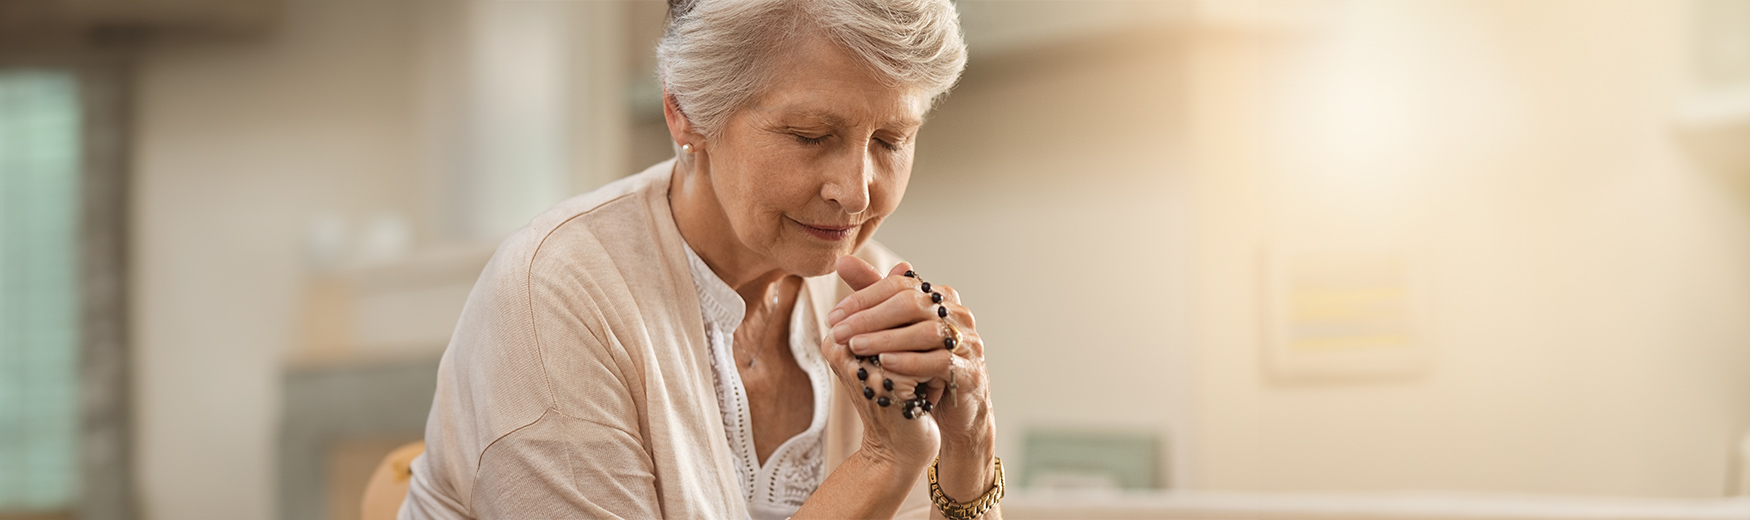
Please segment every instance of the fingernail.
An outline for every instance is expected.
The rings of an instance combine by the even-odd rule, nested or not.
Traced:
[[[883,365],[887,364],[888,362],[887,354],[881,354],[876,356]]]
[[[834,308],[829,314],[828,318],[829,324],[836,324],[846,316],[846,312],[842,309]]]
[[[860,337],[852,337],[849,342],[849,346],[850,350],[859,355],[864,354],[864,347],[866,347],[867,340]]]
[[[835,342],[843,344],[849,340],[851,330],[849,326],[844,323],[833,328],[832,331]]]

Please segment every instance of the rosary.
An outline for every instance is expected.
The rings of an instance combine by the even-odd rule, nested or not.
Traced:
[[[944,328],[943,339],[943,348],[953,353],[961,341],[962,334],[947,318],[949,312],[943,302],[943,295],[933,290],[931,284],[926,281],[921,284],[920,289],[930,295],[931,302],[936,305],[936,313]],[[913,419],[931,411],[934,405],[925,397],[928,387],[926,383],[919,382],[913,389],[913,398],[904,400],[902,414],[907,419]],[[860,365],[855,376],[863,383],[862,394],[866,400],[874,400],[880,407],[889,407],[894,403],[888,395],[876,396],[876,391],[869,386],[870,371]],[[859,363],[868,363],[877,369],[881,368],[879,356],[855,356]],[[890,393],[894,391],[895,385],[893,379],[882,377],[881,388]],[[951,379],[943,398],[951,398],[956,386]],[[903,275],[909,278],[918,278],[914,271],[908,270]]]

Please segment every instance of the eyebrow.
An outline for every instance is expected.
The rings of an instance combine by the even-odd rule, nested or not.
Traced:
[[[819,110],[810,110],[791,116],[798,118],[808,120],[813,123],[818,123],[827,126],[838,127],[845,126],[849,123],[845,118],[841,117],[836,114]]]
[[[848,120],[834,113],[822,110],[809,110],[799,114],[797,117],[813,120],[825,125],[835,127],[848,126]],[[922,122],[919,118],[905,117],[889,120],[887,124],[907,129],[914,129],[922,126]]]

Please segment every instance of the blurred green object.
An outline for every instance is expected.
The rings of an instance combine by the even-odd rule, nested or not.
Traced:
[[[1028,488],[1067,489],[1151,489],[1161,487],[1159,467],[1160,441],[1156,434],[1143,432],[1055,429],[1042,429],[1028,431],[1024,441],[1022,485]]]
[[[78,193],[81,163],[81,110],[77,80],[71,72],[28,69],[0,71],[0,514],[66,510],[72,507],[77,484],[79,424],[78,377]]]

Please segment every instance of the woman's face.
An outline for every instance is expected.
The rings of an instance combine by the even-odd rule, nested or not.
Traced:
[[[777,75],[765,92],[728,118],[719,137],[707,143],[710,182],[740,244],[787,272],[808,276],[832,273],[837,258],[853,252],[871,237],[880,223],[899,205],[910,175],[915,139],[928,100],[916,89],[886,86],[862,69],[836,46],[819,39],[814,44],[797,46],[788,59],[777,64]]]

